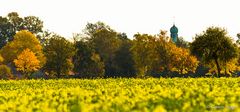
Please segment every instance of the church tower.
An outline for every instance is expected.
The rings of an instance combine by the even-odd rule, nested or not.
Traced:
[[[178,29],[175,25],[174,23],[173,26],[170,28],[171,38],[174,43],[176,43],[178,39]]]

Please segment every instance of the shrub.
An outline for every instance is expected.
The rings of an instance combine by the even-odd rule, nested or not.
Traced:
[[[0,65],[0,79],[11,79],[13,76],[11,72],[11,70],[8,66],[4,65]]]

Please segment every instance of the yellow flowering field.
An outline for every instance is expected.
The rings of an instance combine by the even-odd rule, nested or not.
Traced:
[[[7,81],[3,80],[0,81],[0,111],[9,111],[32,112],[30,111],[39,112],[83,112],[87,111],[114,112],[123,112],[127,111],[136,112],[159,112],[170,111],[179,112],[200,111],[198,112],[207,111],[233,111],[240,112],[240,78],[160,78],[138,79],[117,78],[113,79],[71,79],[49,80],[20,80],[16,81],[12,80]]]

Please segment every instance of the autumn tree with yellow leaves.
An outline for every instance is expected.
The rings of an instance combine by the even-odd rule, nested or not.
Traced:
[[[179,47],[178,47],[169,39],[171,38],[166,35],[167,32],[165,31],[161,31],[159,35],[157,37],[156,46],[157,60],[154,65],[156,70],[167,73],[167,74],[171,72],[176,72],[180,74],[186,74],[191,72],[194,73],[198,65],[198,61],[196,57],[191,55],[189,50],[185,48]]]
[[[185,48],[177,47],[170,39],[166,34],[168,32],[164,31],[161,31],[159,35],[151,36],[153,35],[143,34],[137,34],[135,35],[135,39],[133,41],[133,46],[131,50],[133,54],[133,58],[135,63],[135,66],[139,76],[143,77],[149,74],[156,73],[160,73],[162,72],[167,74],[165,75],[167,75],[173,72],[176,72],[180,74],[195,73],[195,71],[198,65],[198,61],[196,57],[191,55],[189,50]]]
[[[1,49],[0,52],[2,56],[4,59],[4,63],[6,64],[13,63],[13,60],[17,58],[25,49],[28,49],[32,51],[40,62],[40,67],[42,67],[45,63],[45,57],[43,53],[42,47],[39,41],[36,37],[35,35],[30,32],[26,30],[22,30],[22,31],[17,32],[15,36],[14,37],[13,41],[10,42]]]
[[[35,53],[34,53],[29,49],[28,48],[26,49],[21,53],[17,56],[17,59],[14,59],[14,63],[16,67],[17,70],[23,73],[25,77],[29,77],[30,75],[30,73],[32,73],[40,69],[41,68],[40,66],[40,62],[35,55]]]
[[[15,66],[17,69],[17,70],[22,72],[23,74],[28,73],[31,71],[32,67],[27,65],[33,65],[31,64],[36,62],[30,62],[37,59],[39,62],[37,69],[38,67],[38,69],[42,67],[45,63],[45,57],[43,53],[42,47],[39,41],[35,35],[30,32],[26,30],[22,30],[22,31],[17,32],[12,41],[6,44],[0,51],[0,53],[4,59],[3,63],[6,64],[7,64],[13,67]],[[21,65],[20,62],[22,62],[27,62],[25,61],[29,62]],[[25,68],[21,68],[21,66]],[[30,52],[31,50],[31,53],[27,53]],[[31,55],[34,54],[34,56]],[[29,61],[26,60],[29,59]],[[32,57],[27,57],[30,56]],[[34,57],[35,55],[35,59]],[[26,50],[27,49],[29,50]],[[17,60],[19,61],[16,61]]]
[[[156,60],[156,51],[155,47],[156,43],[156,38],[154,36],[146,34],[135,34],[134,36],[133,45],[131,49],[131,51],[133,55],[133,59],[135,64],[135,68],[137,72],[137,77],[142,77],[146,76],[151,69],[152,69],[153,65],[153,64]]]
[[[238,60],[238,58],[235,58],[227,62],[220,62],[220,64],[222,67],[221,71],[220,72],[220,73],[225,75],[226,76],[232,76],[236,75],[236,71],[239,71],[240,70],[240,66]],[[210,63],[205,65],[210,68],[208,72],[208,74],[215,74],[219,71],[217,71],[217,67],[213,61]]]
[[[173,68],[170,70],[178,72],[180,74],[186,74],[190,72],[195,73],[195,71],[197,67],[199,62],[198,61],[196,57],[191,55],[189,50],[184,48],[180,48],[176,47],[174,51],[175,52],[172,52],[174,56],[175,57],[173,63],[172,61],[173,65]]]

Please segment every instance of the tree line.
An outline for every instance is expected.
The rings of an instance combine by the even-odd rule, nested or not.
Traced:
[[[20,17],[17,12],[11,12],[5,17],[0,16],[0,78],[5,79],[32,78],[95,78],[118,77],[137,77],[141,78],[146,77],[205,77],[238,76],[240,64],[239,48],[240,40],[235,41],[228,35],[226,30],[222,28],[211,26],[201,33],[195,35],[193,42],[187,42],[181,36],[175,44],[167,34],[167,31],[161,30],[159,34],[154,35],[138,33],[134,35],[133,39],[129,39],[125,33],[115,31],[114,29],[102,22],[88,23],[85,28],[81,33],[77,33],[73,35],[72,40],[69,40],[57,34],[47,30],[43,32],[43,21],[35,16]],[[240,34],[237,34],[238,38],[240,38]]]

